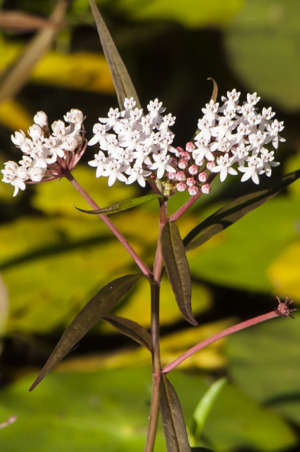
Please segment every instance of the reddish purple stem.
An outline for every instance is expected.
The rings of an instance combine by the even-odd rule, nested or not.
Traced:
[[[164,367],[162,373],[166,374],[175,368],[181,363],[192,355],[197,352],[220,339],[234,333],[246,328],[273,318],[281,316],[281,312],[277,309],[270,312],[245,321],[228,328],[220,332],[201,342],[190,349],[181,355],[171,363]]]

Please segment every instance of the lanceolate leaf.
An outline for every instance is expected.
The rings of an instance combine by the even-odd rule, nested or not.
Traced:
[[[174,222],[166,222],[163,228],[161,238],[161,245],[162,253],[169,280],[171,284],[179,309],[185,319],[193,325],[198,325],[193,315],[191,304],[191,279],[189,267],[185,252],[184,246],[178,229]]]
[[[125,98],[133,97],[135,99],[137,108],[141,108],[135,89],[125,66],[121,58],[110,34],[96,5],[94,0],[89,0],[96,24],[102,47],[111,72],[113,81],[116,91],[120,108],[123,110]]]
[[[192,250],[202,245],[212,237],[230,226],[250,212],[263,204],[275,196],[289,185],[300,177],[300,170],[298,170],[273,181],[265,188],[240,197],[225,206],[209,217],[193,229],[185,238],[183,242],[185,246],[185,250],[188,251]]]
[[[112,214],[117,213],[121,211],[127,210],[147,202],[154,200],[154,199],[163,198],[163,195],[157,194],[150,194],[152,195],[142,196],[144,197],[133,198],[128,200],[122,201],[118,203],[101,209],[93,210],[86,210],[80,209],[76,207],[76,209],[82,212],[90,214]]]
[[[143,327],[137,323],[131,320],[111,314],[107,314],[102,317],[102,320],[108,323],[114,327],[123,334],[131,338],[146,348],[151,351],[151,336],[147,330]]]
[[[191,452],[188,440],[185,424],[179,400],[175,390],[165,375],[162,375],[160,386],[160,406],[163,428],[166,441],[167,452]]]
[[[124,276],[113,281],[104,287],[91,299],[79,313],[67,328],[40,373],[31,387],[30,391],[34,389],[47,374],[57,365],[78,342],[120,299],[124,295],[131,289],[142,275],[133,274]]]

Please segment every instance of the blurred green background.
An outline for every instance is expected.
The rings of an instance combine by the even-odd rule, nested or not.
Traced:
[[[14,199],[12,186],[0,185],[0,331],[1,338],[0,379],[0,423],[13,415],[19,416],[16,423],[0,431],[0,447],[2,452],[95,452],[140,452],[144,446],[151,391],[150,354],[104,324],[97,325],[32,394],[28,389],[67,325],[94,294],[112,279],[138,270],[124,250],[98,219],[75,210],[74,206],[88,207],[66,180],[28,187]],[[213,77],[219,85],[219,97],[234,88],[246,93],[257,91],[262,98],[259,108],[272,106],[286,126],[283,135],[286,139],[276,157],[283,164],[273,172],[275,177],[300,167],[300,2],[295,0],[110,0],[97,2],[130,74],[144,108],[150,100],[158,97],[177,119],[173,130],[176,134],[175,146],[182,146],[193,137],[201,109],[210,100],[212,85],[206,78]],[[200,398],[216,379],[227,375],[228,381],[216,401],[203,430],[203,444],[217,451],[298,451],[300,435],[300,339],[299,316],[295,312],[295,319],[277,319],[244,331],[210,346],[187,361],[169,377],[179,395],[189,432],[194,430],[193,413]],[[191,328],[182,320],[167,280],[162,282],[162,359],[164,365],[201,340],[237,322],[276,308],[275,295],[292,298],[300,304],[300,185],[299,180],[286,191],[188,255],[193,278],[193,309],[200,326]],[[60,26],[52,29],[47,41],[33,43],[37,34],[49,29],[48,19],[58,2],[49,0],[2,0],[0,15],[0,162],[19,160],[20,155],[9,138],[15,130],[29,128],[35,112],[45,110],[51,123],[73,108],[80,108],[86,116],[85,126],[89,137],[97,119],[106,115],[109,108],[118,106],[113,87],[87,0],[74,0],[61,15]],[[153,263],[158,227],[158,205],[154,202],[112,217],[114,222],[149,265]],[[225,203],[253,189],[253,185],[230,178],[222,185],[215,180],[210,196],[200,198],[192,210],[178,222],[182,237],[193,227]],[[85,165],[97,150],[89,148],[74,175],[101,207],[144,193],[136,187],[117,183],[108,190],[106,179],[95,179],[95,170]],[[142,280],[113,312],[150,327],[149,287]],[[177,194],[170,202],[171,213],[185,201],[185,194]],[[160,428],[155,451],[165,451],[164,439]]]

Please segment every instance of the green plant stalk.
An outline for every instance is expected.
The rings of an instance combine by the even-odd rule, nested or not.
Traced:
[[[100,218],[106,225],[120,242],[128,252],[134,260],[144,275],[152,280],[153,276],[151,272],[141,258],[137,254],[125,238],[117,228],[107,216],[103,214],[97,214]],[[81,186],[71,173],[72,172],[66,172],[64,175],[74,187],[82,196],[88,203],[93,209],[99,209],[99,207],[96,203]]]
[[[161,374],[160,349],[159,315],[159,302],[160,286],[163,264],[160,241],[162,229],[167,219],[167,201],[159,200],[160,204],[160,220],[159,235],[153,271],[154,280],[151,284],[151,332],[152,354],[152,391],[149,421],[146,442],[144,452],[153,452],[157,428],[159,409],[159,390]]]

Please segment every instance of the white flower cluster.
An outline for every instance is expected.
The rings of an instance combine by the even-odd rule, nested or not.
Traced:
[[[46,178],[46,180],[52,180],[63,175],[63,172],[71,169],[78,161],[81,155],[79,151],[83,142],[82,129],[83,116],[82,112],[76,109],[73,109],[64,116],[64,120],[69,123],[68,127],[62,120],[55,121],[51,126],[52,134],[48,131],[48,122],[47,115],[41,111],[34,116],[34,124],[28,129],[29,139],[22,130],[16,132],[11,137],[14,144],[23,152],[23,156],[18,165],[15,161],[9,161],[5,163],[5,168],[1,171],[3,174],[3,182],[12,184],[15,188],[13,196],[17,195],[19,189],[24,190],[27,183],[34,183],[39,182]]]
[[[135,108],[136,104],[133,98],[125,99],[124,105],[125,110],[120,112],[118,108],[109,110],[108,118],[99,118],[100,122],[95,124],[93,128],[94,137],[88,142],[89,146],[99,143],[100,151],[94,155],[95,159],[89,162],[90,166],[97,168],[96,177],[104,176],[108,178],[108,186],[113,185],[117,179],[128,184],[137,181],[143,188],[147,184],[145,179],[155,175],[156,179],[161,179],[169,172],[175,172],[172,153],[176,153],[176,149],[171,146],[174,135],[168,128],[175,123],[175,118],[170,113],[164,117],[160,114],[166,110],[158,100],[150,101],[147,107],[149,113],[145,116],[142,109]]]
[[[283,123],[272,119],[275,114],[270,107],[263,109],[261,114],[257,114],[255,106],[260,99],[256,93],[247,95],[247,100],[242,106],[238,105],[240,94],[235,89],[227,93],[227,97],[222,97],[223,104],[220,108],[212,99],[202,110],[204,114],[203,118],[198,120],[198,127],[199,131],[195,139],[195,148],[192,153],[195,163],[200,165],[204,163],[203,159],[207,161],[207,168],[214,173],[220,172],[220,180],[224,181],[228,174],[235,175],[239,173],[232,167],[236,163],[237,170],[244,173],[241,179],[242,182],[251,178],[255,184],[259,184],[259,175],[266,174],[269,178],[272,168],[280,164],[274,161],[274,151],[268,150],[265,146],[272,142],[273,148],[277,149],[279,141],[286,141],[278,135],[284,128]]]

